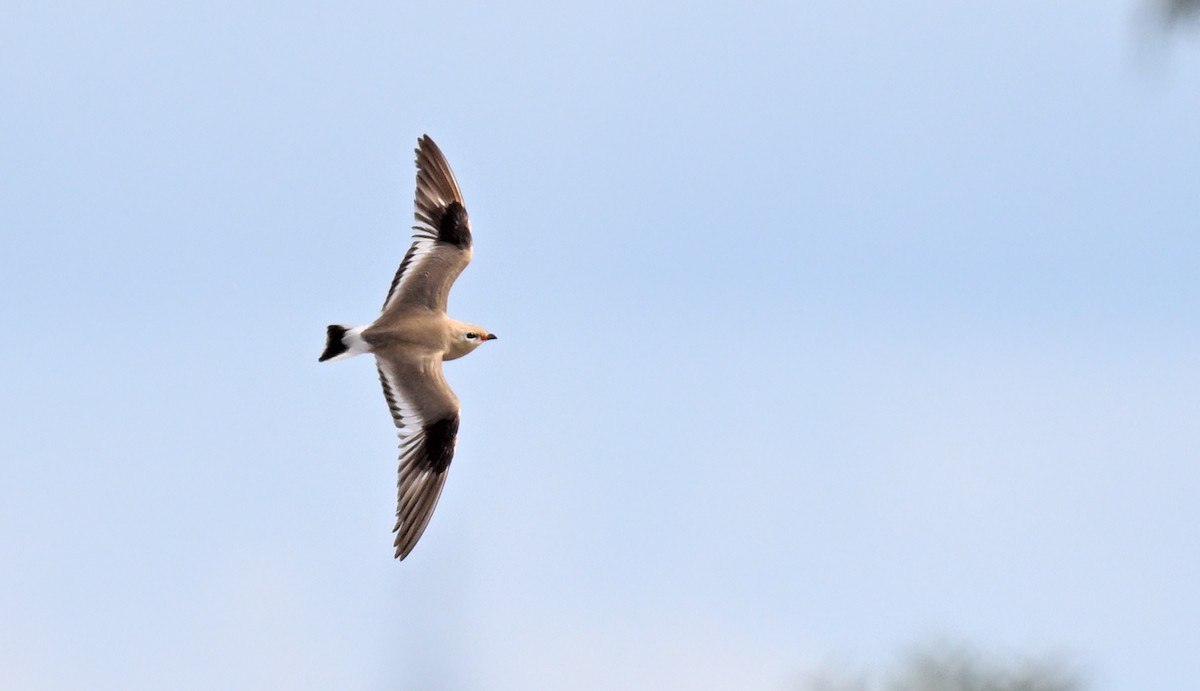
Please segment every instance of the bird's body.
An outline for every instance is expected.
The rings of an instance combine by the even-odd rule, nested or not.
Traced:
[[[465,355],[475,348],[461,336],[473,330],[478,331],[482,329],[448,317],[443,313],[417,310],[397,315],[386,323],[375,323],[364,330],[363,337],[376,355],[395,349],[403,351],[424,350],[440,353],[444,361],[456,359]]]
[[[420,538],[439,499],[453,455],[459,422],[459,402],[442,375],[442,362],[462,357],[495,336],[481,328],[446,316],[449,289],[472,257],[469,221],[458,185],[442,153],[427,135],[418,140],[414,239],[392,282],[380,316],[370,326],[351,328],[338,325],[327,326],[327,344],[320,361],[343,359],[367,352],[374,353],[385,397],[401,439],[395,548],[398,560],[407,556]]]

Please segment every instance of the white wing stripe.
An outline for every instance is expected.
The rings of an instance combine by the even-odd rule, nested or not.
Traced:
[[[415,404],[404,396],[394,374],[381,358],[376,358],[379,372],[389,395],[388,403],[398,428],[398,433],[402,441],[401,449],[405,448],[410,440],[415,441],[421,434],[425,420],[418,410]]]
[[[406,284],[410,281],[411,277],[420,272],[416,269],[422,261],[434,248],[436,244],[436,231],[414,226],[413,242],[405,259],[405,263],[401,268],[399,277],[388,296],[383,307],[385,312],[398,298]]]

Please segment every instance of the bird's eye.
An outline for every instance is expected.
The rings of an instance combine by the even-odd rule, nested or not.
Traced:
[[[474,332],[468,332],[465,337],[469,340],[475,340],[478,338],[478,334]]]

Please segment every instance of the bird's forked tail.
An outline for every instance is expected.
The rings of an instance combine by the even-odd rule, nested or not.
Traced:
[[[367,327],[358,327],[352,328],[340,325],[328,325],[327,330],[327,339],[324,351],[319,358],[320,362],[345,359],[369,351],[370,347],[362,336],[362,332]]]

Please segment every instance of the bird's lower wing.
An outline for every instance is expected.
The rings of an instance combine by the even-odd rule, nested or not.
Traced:
[[[458,402],[442,376],[440,356],[411,359],[377,353],[377,365],[384,393],[400,436],[399,457],[397,520],[394,528],[396,558],[403,559],[409,554],[425,530],[439,499],[454,452],[459,423]]]

